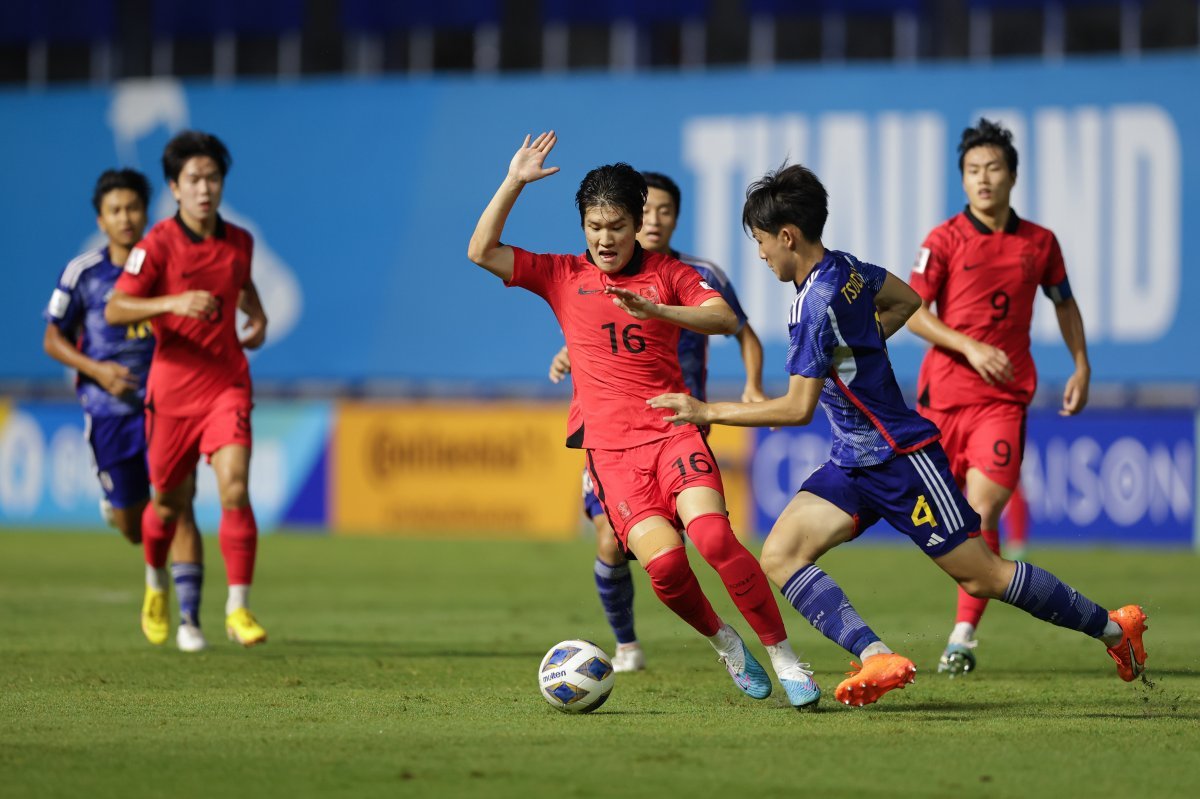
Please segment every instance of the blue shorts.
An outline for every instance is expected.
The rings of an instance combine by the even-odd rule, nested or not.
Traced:
[[[146,454],[145,423],[142,414],[87,417],[87,435],[95,460],[98,477],[106,498],[115,508],[126,508],[134,506],[149,499],[150,488]]]
[[[968,538],[979,535],[981,521],[956,485],[948,460],[940,444],[933,443],[915,452],[898,456],[882,464],[868,467],[842,467],[829,460],[807,478],[800,490],[809,492],[832,503],[855,519],[855,537],[882,518],[898,530],[907,535],[929,556],[936,557],[948,553]]]
[[[593,519],[597,516],[604,514],[604,509],[594,490],[594,485],[589,471],[585,468],[583,471],[582,482],[582,494],[584,511],[588,519]]]

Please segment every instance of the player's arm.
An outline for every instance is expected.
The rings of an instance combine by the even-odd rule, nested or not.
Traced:
[[[136,389],[137,385],[128,368],[114,361],[99,361],[91,358],[79,351],[71,340],[54,323],[48,323],[45,330],[43,344],[45,352],[53,358],[68,367],[91,378],[106,391],[115,396],[119,396]]]
[[[762,381],[763,351],[760,340],[749,323],[744,323],[736,335],[739,344],[741,357],[746,375],[746,380],[742,395],[742,402],[760,402],[767,399],[763,389]]]
[[[510,162],[508,173],[482,214],[470,239],[467,255],[470,260],[507,282],[513,278],[514,255],[511,247],[501,243],[502,232],[508,216],[525,185],[558,172],[560,167],[544,168],[544,160],[556,144],[556,134],[552,131],[541,134],[531,142],[529,134]]]
[[[825,379],[792,375],[789,380],[788,391],[784,396],[757,402],[730,402],[704,403],[687,394],[662,394],[647,401],[650,406],[672,411],[672,415],[664,417],[668,422],[681,421],[702,425],[717,424],[744,427],[768,427],[801,426],[811,423]]]
[[[714,296],[695,306],[677,306],[660,304],[626,289],[614,286],[606,286],[605,293],[613,297],[613,303],[633,317],[639,319],[658,319],[706,335],[733,335],[738,330],[738,320],[732,309],[724,299]]]
[[[977,340],[948,326],[934,315],[926,301],[922,301],[920,306],[907,322],[908,329],[921,338],[942,349],[962,354],[985,382],[990,385],[1011,380],[1013,374],[1011,361],[1003,350]]]
[[[889,272],[874,300],[878,321],[885,339],[889,338],[903,326],[922,306],[921,296],[904,281]]]
[[[247,320],[243,326],[244,335],[240,337],[241,346],[245,349],[258,349],[265,342],[267,326],[267,317],[260,298],[253,280],[248,279],[239,294],[238,307],[247,316]]]
[[[191,318],[200,318],[217,310],[217,300],[211,293],[201,290],[190,290],[178,294],[149,297],[140,297],[115,289],[105,308],[105,319],[109,324],[118,326],[134,324],[165,314],[174,314]]]
[[[571,364],[567,347],[564,345],[553,358],[550,365],[549,374],[549,378],[551,382],[557,384],[567,377],[571,372]]]
[[[1064,387],[1063,402],[1060,415],[1067,416],[1081,412],[1087,404],[1090,380],[1090,362],[1088,357],[1085,332],[1081,312],[1074,298],[1069,297],[1055,305],[1057,321],[1065,343],[1072,356],[1076,368]]]

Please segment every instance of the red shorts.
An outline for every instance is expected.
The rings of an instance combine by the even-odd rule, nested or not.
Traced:
[[[250,415],[253,404],[249,393],[242,389],[228,389],[220,395],[205,414],[185,417],[162,415],[147,407],[146,415],[147,456],[151,483],[160,494],[179,485],[195,470],[201,454],[209,456],[226,445],[241,445],[249,448],[252,443]]]
[[[998,402],[940,410],[921,406],[917,408],[923,416],[936,424],[942,433],[941,443],[950,461],[952,474],[961,488],[965,486],[967,470],[974,468],[991,480],[1011,491],[1019,486],[1025,440],[1026,420],[1026,406],[1017,403]]]
[[[695,487],[710,487],[723,494],[723,486],[716,460],[702,435],[697,430],[622,450],[588,450],[587,462],[595,487],[595,493],[606,513],[622,546],[627,546],[627,532],[640,521],[657,514],[671,521],[676,517],[676,496],[685,489]]]

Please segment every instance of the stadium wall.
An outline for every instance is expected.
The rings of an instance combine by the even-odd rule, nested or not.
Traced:
[[[673,174],[685,192],[676,244],[719,263],[728,270],[766,347],[768,381],[782,381],[789,293],[763,267],[738,222],[746,182],[787,159],[812,164],[830,188],[832,212],[825,240],[905,276],[924,233],[963,204],[953,149],[960,129],[983,113],[998,117],[1014,130],[1021,158],[1014,208],[1058,232],[1086,322],[1096,382],[1200,381],[1200,358],[1178,344],[1200,338],[1200,277],[1188,264],[1200,247],[1200,139],[1185,132],[1200,129],[1200,57],[1175,56],[966,66],[926,65],[666,73],[192,84],[168,80],[133,81],[99,89],[0,92],[0,140],[9,156],[0,215],[14,231],[1,323],[0,382],[56,381],[61,372],[41,351],[39,313],[63,264],[97,239],[88,191],[100,170],[119,164],[140,167],[161,184],[157,157],[170,134],[189,126],[218,131],[236,157],[222,211],[256,234],[255,273],[272,319],[271,337],[252,365],[259,381],[320,381],[351,390],[373,382],[435,394],[463,386],[488,394],[539,391],[566,399],[565,390],[545,387],[546,364],[561,336],[550,313],[531,294],[508,292],[464,258],[474,221],[525,132],[555,127],[561,140],[551,160],[563,173],[527,189],[510,220],[505,238],[538,250],[570,251],[583,249],[573,194],[585,169],[614,159]],[[1045,382],[1060,383],[1072,367],[1044,301],[1034,324],[1034,351]],[[904,332],[891,348],[900,378],[912,383],[922,348]],[[717,357],[711,375],[720,382],[738,379],[737,357]],[[174,212],[169,193],[160,187],[153,202],[156,219]]]
[[[566,407],[560,404],[374,403],[265,402],[254,410],[255,446],[251,477],[252,495],[262,530],[284,527],[345,534],[566,539],[578,535],[583,524],[580,500],[581,452],[563,447]],[[1022,475],[1035,542],[1081,545],[1200,547],[1195,456],[1199,416],[1184,411],[1090,411],[1071,420],[1038,409],[1031,413]],[[0,527],[102,529],[97,511],[99,493],[78,407],[70,403],[0,402]],[[809,473],[828,458],[831,436],[823,413],[809,427],[774,430],[716,428],[710,442],[719,458],[734,526],[742,534],[764,534]],[[201,467],[196,511],[202,530],[215,531],[220,512],[211,470]],[[868,538],[882,542],[899,541],[881,524]]]

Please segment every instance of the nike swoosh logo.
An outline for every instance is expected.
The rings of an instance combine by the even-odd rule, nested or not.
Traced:
[[[969,271],[986,265],[984,264],[976,264],[972,265],[964,265],[963,271]]]
[[[600,289],[593,290],[589,290],[582,288],[578,288],[578,294],[582,295],[595,294],[600,293],[604,290]]]

